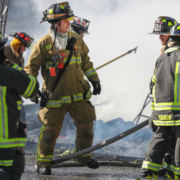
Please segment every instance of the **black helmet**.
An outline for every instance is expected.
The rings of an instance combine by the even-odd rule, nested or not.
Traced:
[[[71,17],[74,17],[74,14],[71,8],[70,7],[68,2],[61,2],[63,3],[59,3],[51,5],[48,9],[43,12],[43,17],[41,22],[39,23],[46,21],[51,22],[56,20],[67,19],[73,20],[75,19]]]
[[[27,34],[23,32],[19,32],[17,33],[13,34],[15,35],[8,35],[13,37],[16,38],[21,41],[22,45],[23,43],[27,48],[31,48],[29,47],[33,44],[32,43],[34,40],[32,37]]]
[[[160,16],[155,22],[153,32],[148,34],[152,34],[163,35],[168,35],[169,32],[172,27],[177,24],[177,21],[173,18],[166,16]]]
[[[180,36],[180,23],[179,23],[175,25],[171,28],[169,35],[172,36]]]
[[[180,23],[179,23],[175,25],[171,28],[169,35],[169,41],[180,41]]]
[[[71,26],[73,30],[79,34],[81,34],[82,31],[85,33],[89,34],[88,30],[90,22],[90,21],[87,20],[79,17],[75,18],[76,19],[72,22]]]

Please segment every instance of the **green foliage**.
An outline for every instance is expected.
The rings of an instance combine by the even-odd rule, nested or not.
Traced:
[[[152,178],[149,174],[148,176],[144,177],[150,180],[152,180]]]
[[[169,175],[165,175],[168,177],[166,178],[172,180],[171,176]]]
[[[139,178],[135,179],[138,180],[142,180]]]

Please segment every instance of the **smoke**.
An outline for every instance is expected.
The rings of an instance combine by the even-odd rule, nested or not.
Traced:
[[[158,36],[147,34],[153,30],[155,20],[160,16],[164,15],[173,17],[180,22],[179,15],[179,8],[180,2],[176,0],[169,1],[167,0],[148,0],[144,1],[140,0],[98,0],[94,1],[90,0],[70,0],[69,2],[71,7],[76,15],[82,17],[91,21],[89,29],[90,35],[85,36],[84,40],[90,49],[89,55],[94,64],[94,67],[97,67],[137,46],[139,47],[135,55],[132,53],[97,71],[101,81],[102,88],[102,92],[100,96],[95,96],[91,99],[93,104],[99,104],[96,108],[97,118],[106,121],[120,117],[131,122],[140,110],[146,96],[149,92],[149,84],[154,68],[155,62],[159,54],[161,46]],[[48,8],[52,4],[58,2],[54,0],[35,0],[25,1],[18,0],[9,2],[11,6],[9,10],[7,29],[7,32],[20,31],[25,31],[35,38],[36,42],[39,39],[49,31],[49,24],[46,22],[39,24],[41,20],[42,12]],[[26,64],[31,51],[30,49],[25,57]],[[147,107],[146,114],[150,116],[151,112],[150,107]],[[39,80],[41,81],[40,75]]]

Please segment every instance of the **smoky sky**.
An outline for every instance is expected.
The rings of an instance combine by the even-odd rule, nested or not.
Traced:
[[[136,54],[133,53],[128,55],[97,71],[99,76],[102,88],[102,92],[100,96],[93,96],[91,99],[92,103],[97,105],[96,110],[97,118],[106,121],[120,117],[127,121],[132,121],[139,112],[149,91],[149,83],[154,70],[155,62],[159,55],[160,50],[162,46],[157,35],[149,35],[148,33],[152,32],[155,20],[160,16],[169,16],[174,18],[180,23],[179,12],[180,2],[176,0],[168,1],[170,0],[95,0],[69,0],[70,5],[73,10],[75,15],[90,20],[89,33],[91,34],[84,37],[85,42],[89,48],[89,55],[93,63],[95,68],[125,53],[129,50],[138,46]],[[15,31],[25,31],[35,38],[35,42],[49,32],[49,24],[46,22],[40,24],[42,16],[42,12],[48,8],[52,3],[59,3],[59,1],[51,0],[11,0],[10,3],[7,26],[7,33],[11,33]],[[32,51],[28,49],[24,57],[26,63],[31,52]],[[145,114],[151,116],[151,111],[150,106],[147,106]],[[38,79],[42,82],[40,75]],[[26,103],[30,103],[30,101],[26,101]]]

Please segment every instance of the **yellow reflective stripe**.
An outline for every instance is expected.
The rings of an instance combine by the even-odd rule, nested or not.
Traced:
[[[12,166],[13,162],[13,160],[0,160],[0,166]]]
[[[91,98],[92,94],[91,91],[88,91],[86,94],[86,98]]]
[[[94,68],[92,68],[88,69],[86,72],[85,70],[85,75],[88,77],[93,76],[91,75],[96,74],[96,70],[95,72]]]
[[[180,29],[180,26],[179,26],[175,29]]]
[[[45,46],[46,50],[49,50],[53,47],[51,46],[53,45],[49,44]]]
[[[166,53],[172,52],[179,49],[177,48],[179,47],[176,47],[172,48],[174,47],[170,48],[163,52]]]
[[[28,86],[24,94],[22,95],[27,98],[27,97],[31,96],[34,90],[36,83],[36,78],[33,76],[28,75],[28,76],[30,79],[30,81]]]
[[[179,126],[180,124],[180,120],[176,120],[166,121],[157,120],[153,120],[153,123],[157,126]]]
[[[1,129],[0,134],[0,139],[7,139],[9,137],[8,132],[8,110],[6,102],[6,97],[7,87],[0,86],[0,125]]]
[[[159,115],[159,119],[162,120],[171,120],[171,115]]]
[[[180,95],[180,63],[178,62],[176,62],[175,74],[175,78],[174,91],[174,99],[175,103],[180,103],[180,99],[179,101]]]
[[[174,166],[170,164],[169,165],[165,162],[164,161],[163,168],[164,168],[170,171],[174,171]]]
[[[180,168],[178,167],[174,167],[173,171],[175,175],[180,175]]]
[[[39,155],[38,159],[36,160],[43,162],[51,162],[53,158],[53,155],[43,156],[44,155]]]
[[[40,129],[40,134],[39,135],[37,147],[36,152],[36,162],[38,162],[39,154],[40,140],[41,142],[43,131],[44,131],[44,127],[43,125]]]
[[[162,22],[166,22],[166,19],[163,19]]]
[[[69,96],[66,96],[62,97],[62,103],[71,103],[71,97]]]
[[[20,147],[24,147],[26,142],[26,138],[14,138],[10,139],[0,139],[0,148],[7,148]]]
[[[47,107],[61,107],[62,105],[62,104],[61,100],[48,100],[46,106]]]
[[[91,153],[87,154],[82,155],[82,157],[90,157],[91,155]]]
[[[158,111],[165,110],[180,110],[180,103],[156,103],[152,102],[151,107],[151,109]]]
[[[160,164],[156,164],[148,161],[143,161],[142,168],[151,169],[149,170],[159,171],[159,168],[162,166]]]
[[[174,25],[170,22],[168,22],[168,26],[172,26]]]
[[[78,93],[80,94],[73,95],[73,99],[74,101],[78,101],[83,100],[83,93]]]
[[[17,101],[17,104],[18,110],[21,110],[21,101]]]
[[[15,64],[11,67],[13,68],[20,71],[23,70],[23,69],[16,64]]]
[[[154,74],[151,79],[153,83],[156,83],[157,80]]]

